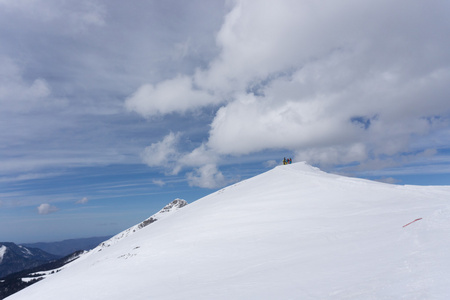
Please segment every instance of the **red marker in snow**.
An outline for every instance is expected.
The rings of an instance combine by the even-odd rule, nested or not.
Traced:
[[[413,221],[403,226],[404,227],[405,227],[413,223],[422,219],[423,218],[419,218],[417,219],[416,219]]]

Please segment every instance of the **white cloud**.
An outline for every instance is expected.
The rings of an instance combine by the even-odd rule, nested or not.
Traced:
[[[217,168],[217,163],[219,160],[219,155],[205,144],[203,144],[191,151],[179,151],[182,147],[180,139],[181,135],[180,133],[175,134],[171,132],[160,141],[148,146],[141,155],[144,162],[148,165],[162,167],[167,174],[176,175],[183,169],[188,168],[194,168],[192,172],[186,173],[187,180],[190,186],[196,186],[204,188],[214,188],[223,186],[229,182]],[[153,180],[154,184],[161,186],[165,185],[165,182],[161,180]]]
[[[354,144],[340,145],[324,147],[320,148],[308,148],[304,150],[299,150],[296,152],[295,159],[297,161],[307,161],[312,164],[317,164],[323,166],[328,166],[338,164],[345,164],[364,161],[367,159],[368,155],[367,149],[363,143],[356,143]]]
[[[56,206],[51,205],[47,203],[43,203],[45,204],[41,204],[37,209],[39,214],[44,215],[49,214],[55,212],[59,210]]]
[[[196,75],[203,87],[222,89],[233,88],[234,98],[219,109],[211,125],[210,136],[207,145],[219,153],[241,155],[268,149],[289,149],[297,152],[298,156],[316,163],[337,164],[365,160],[370,156],[393,155],[411,150],[411,139],[429,134],[433,127],[432,115],[450,115],[450,104],[446,95],[450,94],[450,55],[442,50],[447,39],[434,31],[446,22],[437,5],[426,12],[438,16],[431,24],[422,18],[415,23],[422,13],[420,6],[379,1],[365,2],[346,1],[346,5],[330,3],[325,7],[303,1],[252,2],[238,1],[236,7],[228,16],[218,36],[218,40],[223,49],[220,57],[210,64],[211,68]],[[432,51],[439,57],[428,55]],[[390,30],[385,30],[388,23]]]
[[[145,163],[150,166],[162,166],[172,162],[178,158],[179,154],[177,149],[177,145],[180,138],[180,134],[171,132],[167,136],[166,135],[162,141],[154,143],[147,147],[142,154],[142,158]]]
[[[0,1],[0,5],[3,9],[26,18],[30,21],[35,22],[42,22],[52,24],[59,24],[58,30],[76,34],[85,32],[87,30],[92,27],[101,26],[105,25],[106,12],[105,7],[94,1],[89,0],[85,1],[70,1],[66,2],[34,0],[35,1]]]
[[[152,183],[161,187],[165,185],[166,183],[162,180],[158,179],[154,179],[153,181],[152,179]]]
[[[194,171],[187,174],[187,178],[189,185],[194,186],[205,188],[216,188],[224,186],[227,182],[223,174],[218,170],[216,165],[212,164],[207,164],[199,168],[194,169]]]
[[[196,167],[217,162],[219,158],[218,154],[210,149],[204,144],[203,144],[191,151],[184,151],[180,150],[183,146],[181,142],[182,133],[175,133],[171,132],[160,141],[155,143],[145,148],[141,155],[143,162],[152,167],[158,166],[159,167],[163,167],[172,174],[178,174],[184,167]]]
[[[400,182],[400,181],[392,177],[381,177],[383,178],[375,179],[375,181],[386,183],[392,184],[396,184]]]
[[[339,140],[348,134],[357,134],[357,129],[353,128],[338,116],[329,115],[323,108],[331,100],[326,98],[315,101],[298,102],[288,101],[284,102],[266,97],[258,97],[248,94],[239,97],[236,101],[230,103],[219,110],[211,126],[208,146],[221,154],[246,154],[266,149],[294,149],[300,147]]]
[[[88,203],[88,198],[87,197],[83,197],[83,198],[77,201],[76,200],[76,204],[84,204]]]
[[[131,97],[126,100],[125,105],[128,110],[136,112],[144,116],[148,117],[161,114],[167,114],[176,112],[181,113],[207,105],[213,104],[218,101],[210,93],[196,88],[191,78],[187,76],[179,76],[169,80],[161,82],[156,85],[146,84],[140,87]]]
[[[185,153],[182,155],[178,161],[180,167],[186,166],[195,167],[204,165],[209,164],[213,164],[217,163],[219,159],[219,155],[214,151],[204,144],[195,149],[191,152]]]
[[[204,68],[199,68],[192,77],[182,76],[156,84],[143,87],[127,100],[127,107],[147,116],[177,112],[182,113],[213,103],[223,105],[217,111],[211,124],[208,140],[190,154],[180,154],[175,158],[181,166],[199,166],[217,163],[222,155],[245,155],[268,149],[287,149],[296,153],[296,158],[323,165],[358,163],[415,151],[413,144],[423,137],[448,125],[450,106],[448,99],[450,92],[450,57],[446,32],[450,31],[445,12],[450,4],[440,3],[424,7],[420,4],[407,1],[346,1],[324,5],[307,1],[243,1],[235,1],[235,6],[225,18],[216,40],[221,52]],[[198,170],[191,178],[201,178],[203,173]]]
[[[8,57],[0,57],[0,63],[3,67],[0,71],[0,103],[2,106],[1,114],[6,114],[27,112],[65,107],[68,102],[64,99],[59,99],[52,96],[50,87],[47,81],[42,78],[36,78],[30,83],[24,80],[21,68],[11,59]]]
[[[275,160],[270,160],[265,162],[264,161],[264,166],[267,168],[271,168],[275,167],[275,166],[280,164],[281,163]]]

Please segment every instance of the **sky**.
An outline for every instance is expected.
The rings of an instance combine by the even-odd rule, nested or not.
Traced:
[[[287,157],[317,166],[326,171],[398,184],[450,185],[450,19],[450,2],[444,0],[418,1],[357,0],[329,1],[287,0],[273,1],[246,1],[172,0],[168,1],[68,0],[0,0],[0,240],[19,243],[48,241],[114,234],[145,219],[177,197],[191,202],[220,188],[270,169]]]

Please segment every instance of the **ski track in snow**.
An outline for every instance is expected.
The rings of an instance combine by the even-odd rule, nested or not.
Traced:
[[[176,299],[447,299],[450,294],[450,196],[450,187],[425,187],[393,185],[325,173],[303,163],[277,167],[270,171],[220,190],[120,239],[106,247],[97,248],[84,255],[61,271],[12,296],[8,299]],[[404,225],[418,218],[422,219],[405,227]]]

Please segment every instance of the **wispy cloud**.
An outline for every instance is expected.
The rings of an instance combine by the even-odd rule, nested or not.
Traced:
[[[3,183],[12,182],[16,182],[32,180],[48,178],[53,177],[61,176],[63,173],[54,173],[48,172],[50,173],[28,173],[15,176],[6,177],[0,177],[0,182],[5,182]]]
[[[88,203],[88,198],[87,197],[83,197],[83,198],[77,201],[76,200],[76,204],[84,204]]]
[[[161,187],[167,184],[162,180],[160,179],[155,179],[151,181],[153,182],[152,183]]]

